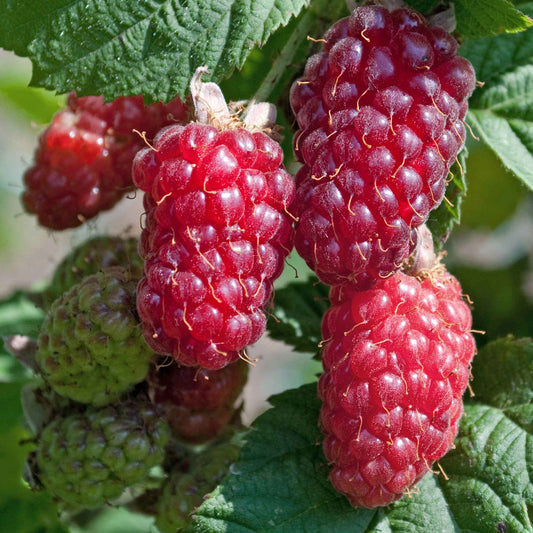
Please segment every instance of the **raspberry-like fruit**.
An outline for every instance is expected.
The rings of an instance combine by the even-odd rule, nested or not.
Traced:
[[[154,141],[155,150],[148,148],[140,150],[133,163],[134,182],[145,193],[146,225],[141,238],[140,252],[145,261],[144,274],[138,289],[138,310],[144,326],[145,339],[157,353],[172,355],[179,363],[189,366],[199,365],[209,369],[221,368],[239,358],[239,354],[247,345],[257,341],[265,329],[264,308],[270,297],[273,282],[282,272],[284,260],[292,245],[292,224],[287,208],[294,196],[294,182],[282,166],[282,151],[280,145],[265,134],[240,128],[220,131],[208,124],[192,123],[186,126],[171,126],[163,130]]]
[[[352,293],[351,297],[338,302],[327,311],[323,319],[323,337],[327,339],[323,355],[324,372],[319,381],[319,395],[323,402],[320,419],[325,438],[323,446],[326,457],[331,464],[330,481],[354,506],[373,507],[386,505],[398,499],[429,470],[433,462],[442,457],[452,446],[463,410],[462,397],[469,380],[469,366],[475,352],[475,342],[471,332],[471,311],[462,298],[461,288],[457,280],[442,269],[422,281],[399,272],[384,280],[378,280],[372,289]]]
[[[152,401],[160,407],[165,414],[175,437],[190,443],[200,443],[215,438],[228,423],[235,413],[235,401],[242,391],[247,379],[248,365],[240,360],[219,370],[210,370],[180,366],[176,364],[155,369],[149,376],[149,394]]]
[[[170,433],[167,424],[155,407],[146,402],[132,401],[98,409],[90,406],[85,412],[57,417],[44,428],[40,437],[36,454],[36,475],[42,484],[55,498],[74,506],[93,508],[119,497],[126,488],[145,481],[151,468],[162,463]]]
[[[139,280],[143,273],[143,262],[138,253],[138,239],[133,237],[126,238],[107,236],[96,236],[82,243],[71,251],[56,268],[50,284],[43,295],[43,304],[48,308],[53,301],[69,290],[76,284],[82,281],[84,277],[97,273],[103,269],[118,266],[125,268],[131,280]]]
[[[192,519],[191,515],[202,502],[207,494],[214,490],[228,472],[229,468],[237,459],[240,452],[240,445],[230,441],[216,444],[196,455],[191,455],[188,459],[187,466],[180,465],[172,472],[170,477],[164,486],[162,494],[158,502],[158,509],[156,521],[157,527],[164,533],[175,533],[190,524]]]
[[[146,377],[153,354],[143,338],[135,306],[137,280],[130,279],[128,274],[122,267],[112,267],[85,278],[53,303],[46,316],[40,332],[36,362],[46,380],[57,393],[79,402],[103,405],[115,401],[123,393]]]
[[[323,50],[308,59],[303,77],[292,86],[290,101],[300,129],[294,139],[295,153],[303,165],[297,176],[297,192],[292,212],[299,217],[295,238],[295,248],[322,281],[331,285],[341,283],[347,278],[366,289],[378,278],[394,272],[415,248],[416,236],[413,229],[425,222],[430,211],[439,205],[443,198],[448,170],[465,142],[464,118],[467,110],[467,100],[475,86],[475,72],[467,60],[456,56],[458,42],[441,28],[429,27],[422,16],[411,10],[399,9],[391,13],[379,6],[356,7],[352,15],[337,22],[325,33]]]
[[[185,107],[177,97],[166,105],[160,103],[144,106],[142,96],[132,97],[122,97],[108,104],[104,104],[103,97],[77,97],[71,93],[66,108],[55,115],[51,124],[41,135],[33,166],[27,170],[24,176],[25,190],[21,198],[27,212],[37,214],[40,224],[50,229],[59,230],[78,226],[101,211],[109,209],[126,193],[133,188],[131,177],[131,165],[136,152],[144,145],[144,141],[133,129],[144,131],[149,138],[153,137],[162,127],[186,119],[187,115]]]

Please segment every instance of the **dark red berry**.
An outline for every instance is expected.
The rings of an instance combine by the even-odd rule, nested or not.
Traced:
[[[37,214],[40,224],[50,229],[59,230],[78,226],[101,211],[109,209],[129,191],[133,188],[131,177],[131,166],[135,154],[146,143],[133,129],[143,132],[151,139],[162,127],[187,118],[186,108],[178,97],[165,105],[160,103],[144,106],[142,96],[132,97],[122,97],[108,104],[104,104],[103,97],[87,97],[77,98],[74,93],[69,95],[67,108],[57,113],[51,124],[41,135],[33,166],[26,171],[24,181],[26,189],[21,197],[27,212]]]
[[[326,340],[323,356],[324,373],[319,380],[319,394],[323,402],[320,421],[324,434],[324,452],[332,467],[330,479],[335,488],[344,494],[354,506],[373,507],[386,505],[398,499],[430,469],[433,462],[441,458],[452,446],[463,410],[462,397],[469,379],[469,367],[475,352],[475,342],[471,333],[471,311],[462,298],[461,287],[455,278],[442,270],[438,270],[422,281],[399,272],[384,280],[378,280],[372,289],[362,291],[333,289],[331,296],[333,306],[326,312],[322,323],[323,335]]]
[[[182,366],[175,364],[155,369],[148,378],[149,383],[150,397],[163,411],[174,435],[181,440],[192,443],[200,443],[212,439],[222,431],[235,413],[235,401],[241,393],[246,382],[248,368],[246,363],[238,361],[219,370],[208,370]]]
[[[279,144],[262,133],[252,133],[244,129],[220,131],[206,124],[192,123],[187,126],[172,126],[163,130],[154,141],[155,150],[144,148],[136,157],[133,167],[134,183],[145,192],[146,224],[141,241],[140,252],[145,261],[144,277],[138,288],[138,308],[147,342],[159,353],[171,355],[182,365],[198,365],[211,369],[221,368],[238,359],[240,353],[247,345],[257,341],[265,329],[264,307],[270,299],[273,281],[281,274],[284,260],[292,246],[292,220],[286,209],[294,197],[294,182],[281,165],[282,153]]]
[[[291,89],[290,102],[300,129],[295,135],[294,150],[303,166],[299,173],[298,187],[293,210],[300,220],[297,226],[295,240],[296,249],[322,281],[331,284],[355,281],[361,289],[370,281],[391,274],[409,255],[417,244],[414,229],[426,221],[430,211],[438,206],[443,199],[447,172],[466,140],[463,122],[467,107],[467,100],[475,87],[475,75],[469,61],[456,56],[457,42],[441,28],[429,27],[422,16],[408,8],[390,12],[380,6],[357,7],[352,15],[335,23],[326,33],[323,51],[309,58],[303,76]]]

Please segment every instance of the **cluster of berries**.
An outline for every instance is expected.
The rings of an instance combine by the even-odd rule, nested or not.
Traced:
[[[453,446],[475,346],[471,330],[471,311],[464,301],[459,284],[431,254],[421,254],[407,275],[408,256],[425,244],[417,231],[443,199],[448,171],[465,141],[464,121],[468,99],[476,83],[471,63],[456,55],[457,41],[441,28],[429,26],[426,20],[414,11],[402,8],[391,12],[379,6],[358,7],[350,16],[335,23],[324,35],[322,50],[308,59],[304,74],[291,88],[291,104],[300,129],[294,137],[294,150],[302,165],[297,176],[295,214],[299,217],[295,239],[296,249],[322,281],[331,285],[331,306],[322,320],[324,372],[319,381],[319,395],[323,402],[320,421],[324,436],[323,450],[332,467],[329,480],[355,506],[371,507],[387,505],[406,492]]]
[[[324,452],[332,467],[330,481],[354,506],[385,506],[409,490],[454,443],[475,345],[471,332],[471,313],[462,296],[460,285],[431,254],[422,253],[424,223],[443,198],[449,169],[464,144],[466,103],[476,84],[472,65],[456,55],[458,42],[411,10],[366,6],[337,22],[325,35],[323,49],[308,60],[303,77],[294,84],[289,98],[300,129],[294,137],[294,150],[302,165],[294,182],[282,165],[282,149],[272,136],[272,125],[250,111],[243,123],[230,113],[216,84],[202,84],[200,71],[190,84],[195,114],[179,100],[144,107],[141,97],[124,97],[105,105],[100,97],[69,97],[68,108],[58,113],[41,138],[34,165],[25,175],[24,207],[52,230],[73,227],[109,208],[134,185],[144,192],[145,225],[140,239],[95,238],[70,254],[59,267],[41,303],[48,310],[32,361],[43,386],[30,395],[40,407],[27,410],[36,435],[37,449],[30,457],[30,471],[53,495],[76,508],[97,506],[146,480],[155,465],[178,469],[162,492],[160,527],[173,531],[185,518],[180,506],[196,506],[207,489],[197,478],[203,470],[218,473],[239,451],[232,439],[210,445],[202,458],[189,449],[180,455],[184,443],[206,443],[238,424],[239,412],[234,405],[246,381],[245,348],[265,333],[265,308],[271,298],[272,288],[293,245],[323,282],[331,285],[331,306],[323,318],[324,372],[319,381]],[[176,504],[175,496],[190,482],[203,492]],[[144,140],[132,131],[145,131]]]
[[[235,406],[247,379],[246,346],[256,341],[265,331],[264,309],[292,245],[293,229],[288,207],[294,198],[294,181],[282,166],[282,148],[259,127],[216,115],[214,123],[180,123],[175,120],[186,116],[185,107],[177,98],[169,104],[144,107],[140,98],[122,98],[108,105],[100,98],[70,96],[68,109],[60,112],[42,136],[34,165],[26,174],[25,206],[52,230],[76,225],[112,204],[97,200],[88,209],[85,192],[107,191],[115,199],[135,185],[145,192],[146,224],[139,242],[136,238],[96,237],[75,248],[60,264],[39,301],[46,314],[34,352],[23,356],[37,374],[24,400],[27,421],[35,436],[36,450],[30,454],[27,471],[33,486],[46,488],[66,508],[94,508],[119,497],[127,487],[138,493],[149,479],[151,467],[162,465],[170,476],[159,493],[160,523],[171,531],[183,523],[232,462],[241,447],[231,437],[240,424],[240,409]],[[197,483],[203,469],[220,473],[191,490],[187,483]],[[45,191],[47,199],[29,206],[27,198]],[[132,132],[133,128],[146,132],[144,140]],[[193,446],[205,446],[201,454]],[[170,114],[172,107],[183,112]],[[69,128],[58,127],[68,120]]]
[[[246,382],[247,366],[242,360],[221,370],[205,370],[170,364],[151,350],[144,340],[136,308],[136,288],[143,271],[143,264],[137,252],[138,239],[101,236],[88,240],[70,252],[59,265],[41,303],[46,313],[37,342],[29,349],[25,346],[22,359],[35,372],[35,379],[24,388],[22,400],[28,426],[34,435],[36,447],[27,460],[27,477],[34,488],[45,488],[65,509],[74,510],[97,507],[119,498],[128,487],[137,494],[144,491],[153,466],[163,466],[169,474],[166,484],[158,490],[158,519],[170,530],[182,525],[235,459],[241,446],[231,440],[236,429],[240,427],[240,410],[235,404]],[[193,491],[190,486],[203,467],[220,473],[216,479],[205,481]],[[198,443],[208,447],[200,454],[195,449]],[[180,458],[185,452],[186,460],[176,460],[178,449]],[[17,356],[16,344],[13,340],[13,351]]]

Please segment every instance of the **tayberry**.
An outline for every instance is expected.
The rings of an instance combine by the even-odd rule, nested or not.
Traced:
[[[341,295],[334,290],[335,303],[326,313],[322,321],[323,335],[326,341],[323,357],[324,372],[319,381],[319,394],[323,402],[320,419],[324,437],[323,450],[332,467],[330,479],[334,487],[346,496],[354,506],[373,507],[386,505],[397,499],[429,471],[433,462],[441,458],[452,446],[463,410],[462,397],[469,379],[469,367],[475,352],[475,343],[471,331],[471,311],[462,298],[461,287],[455,278],[441,269],[421,281],[400,271],[385,280],[379,280],[372,289]]]
[[[164,126],[185,120],[187,115],[185,106],[177,98],[165,105],[160,103],[144,106],[142,96],[132,97],[122,97],[108,104],[104,103],[103,97],[78,97],[71,93],[66,108],[55,115],[51,124],[41,135],[34,163],[24,174],[25,189],[22,198],[25,209],[30,213],[36,214],[41,225],[54,230],[61,230],[81,225],[84,221],[113,206],[128,192],[132,190],[131,165],[135,155],[145,142],[134,129],[151,138]]]
[[[425,222],[429,214],[443,199],[447,172],[465,142],[464,120],[468,98],[475,87],[475,74],[469,62],[456,56],[457,42],[442,29],[430,27],[422,16],[406,8],[390,12],[380,6],[363,6],[355,9],[350,16],[339,21],[327,31],[323,50],[309,58],[302,78],[292,86],[290,101],[300,129],[294,137],[294,152],[303,164],[298,177],[298,189],[293,209],[299,219],[295,239],[296,249],[323,282],[334,285],[348,279],[364,288],[397,269],[413,250],[416,244],[415,228]]]
[[[173,356],[178,363],[189,366],[199,365],[209,369],[221,368],[237,359],[244,348],[259,339],[265,328],[264,308],[271,295],[273,282],[282,272],[284,260],[292,246],[292,220],[287,210],[294,197],[294,182],[282,166],[282,153],[280,145],[263,133],[239,128],[220,131],[208,124],[192,123],[186,126],[171,126],[161,131],[154,141],[154,147],[141,150],[135,158],[133,170],[135,184],[145,192],[146,225],[141,238],[140,253],[145,261],[144,274],[138,289],[138,309],[143,323],[145,338],[156,352]]]

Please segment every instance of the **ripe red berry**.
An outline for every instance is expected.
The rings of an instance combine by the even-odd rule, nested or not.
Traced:
[[[235,401],[241,393],[246,382],[248,367],[246,363],[238,361],[219,370],[210,370],[179,366],[175,364],[154,369],[148,378],[150,399],[162,409],[174,435],[178,438],[190,443],[201,443],[212,439],[222,431],[235,413]]]
[[[473,68],[467,60],[456,56],[457,42],[442,29],[429,27],[423,17],[410,10],[402,9],[390,13],[382,6],[357,7],[352,15],[337,22],[325,33],[323,50],[309,58],[303,77],[291,88],[291,105],[300,129],[294,139],[295,153],[303,165],[297,177],[298,188],[293,210],[300,218],[295,237],[296,249],[322,281],[336,285],[349,278],[362,286],[397,269],[413,250],[416,243],[415,228],[425,222],[430,211],[439,205],[443,198],[448,169],[464,144],[465,130],[463,122],[467,108],[467,99],[474,89],[475,79]]]
[[[323,355],[324,372],[319,381],[319,395],[323,402],[320,421],[324,434],[324,452],[332,467],[330,479],[334,487],[346,496],[353,506],[373,507],[386,505],[396,500],[422,477],[452,446],[463,410],[462,397],[469,379],[469,366],[475,352],[475,342],[471,333],[471,311],[462,298],[461,287],[454,277],[442,270],[421,281],[399,272],[384,280],[378,280],[372,289],[352,293],[349,298],[337,300],[323,318],[323,337],[327,339]]]
[[[282,166],[282,153],[280,145],[261,132],[252,133],[242,128],[220,131],[206,124],[192,123],[186,126],[171,126],[163,130],[154,141],[155,150],[146,147],[137,154],[133,167],[135,184],[145,192],[146,225],[141,238],[140,253],[145,261],[144,276],[138,288],[138,308],[144,327],[145,338],[156,352],[171,355],[181,364],[216,369],[235,361],[246,346],[258,340],[265,328],[264,308],[270,297],[273,282],[282,272],[284,259],[292,246],[292,225],[287,209],[294,196],[294,182]]]
[[[177,98],[166,105],[159,103],[144,107],[142,96],[132,97],[122,97],[108,104],[104,104],[103,97],[87,97],[77,98],[73,92],[69,97],[67,108],[57,113],[49,127],[41,135],[33,166],[28,169],[24,176],[25,189],[22,199],[26,211],[37,215],[40,224],[51,229],[60,230],[81,225],[84,221],[95,216],[101,211],[109,209],[126,193],[132,189],[131,166],[135,153],[144,145],[144,141],[133,129],[146,132],[147,137],[151,138],[164,126],[187,119],[186,107]]]

